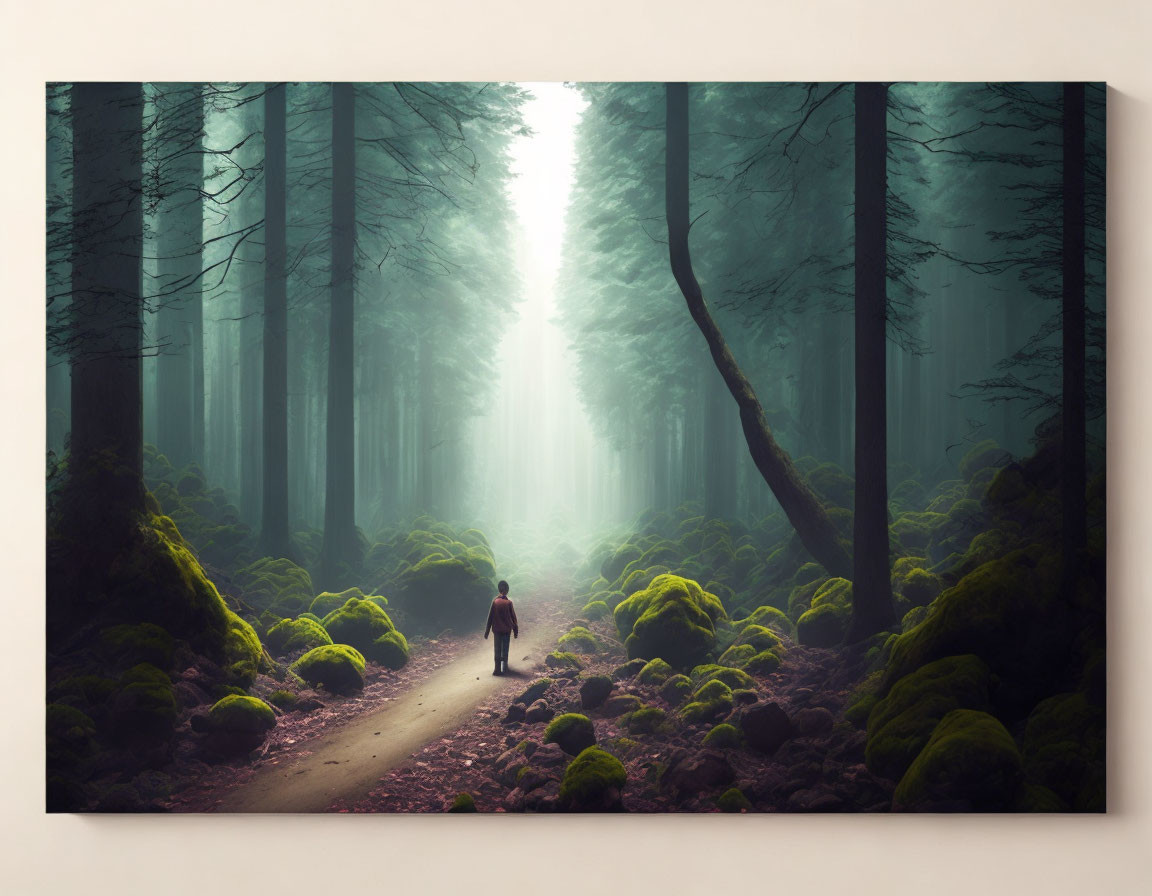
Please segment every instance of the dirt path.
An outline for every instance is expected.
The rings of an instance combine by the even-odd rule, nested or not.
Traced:
[[[413,753],[430,741],[456,730],[470,718],[479,704],[500,692],[518,693],[530,682],[561,631],[554,622],[531,626],[526,618],[522,637],[511,642],[509,664],[512,671],[505,677],[492,676],[492,641],[477,639],[477,646],[461,654],[455,661],[432,674],[384,708],[351,719],[347,724],[299,745],[302,755],[283,754],[277,761],[258,770],[254,777],[228,794],[212,809],[217,812],[300,813],[327,811],[336,800],[354,800],[367,794],[386,772],[408,760]]]

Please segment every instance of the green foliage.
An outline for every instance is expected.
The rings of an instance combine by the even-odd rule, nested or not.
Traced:
[[[595,811],[616,808],[620,800],[620,794],[627,782],[627,772],[622,763],[609,753],[595,746],[590,746],[579,754],[567,768],[561,782],[560,794],[560,806],[568,811]]]
[[[364,600],[366,596],[359,587],[352,587],[338,593],[323,592],[314,598],[308,610],[322,620],[334,611],[344,606],[349,600],[356,599]]]
[[[454,799],[451,805],[447,811],[450,813],[476,813],[477,810],[473,796],[466,792],[460,792]]]
[[[575,713],[565,713],[555,718],[547,727],[544,734],[544,743],[556,743],[567,753],[574,756],[596,743],[595,729],[592,722],[586,716]]]
[[[257,607],[272,609],[283,616],[296,615],[308,609],[314,593],[311,577],[305,569],[288,559],[264,557],[237,572],[235,578],[243,589],[245,601]]]
[[[291,670],[310,684],[316,686],[322,686],[335,693],[341,693],[363,689],[365,662],[363,655],[349,645],[335,644],[314,648],[304,655],[292,665]]]

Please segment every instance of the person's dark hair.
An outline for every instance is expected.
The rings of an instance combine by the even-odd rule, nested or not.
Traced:
[[[509,586],[507,581],[501,580],[498,584],[498,589],[500,593],[506,595],[509,590]]]

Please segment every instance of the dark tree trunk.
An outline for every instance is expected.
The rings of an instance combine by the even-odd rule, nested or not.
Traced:
[[[288,492],[288,388],[286,239],[286,84],[268,85],[264,98],[265,116],[265,265],[263,331],[262,548],[269,556],[286,557],[290,554]]]
[[[855,491],[853,538],[853,615],[848,640],[855,641],[891,627],[896,618],[891,593],[887,504],[886,366],[886,257],[887,229],[886,198],[886,84],[858,83],[855,89]]]
[[[202,282],[203,209],[200,196],[203,180],[202,146],[204,119],[200,85],[162,84],[156,102],[159,120],[160,198],[156,236],[158,308],[156,323],[160,352],[156,361],[157,391],[157,448],[178,468],[191,461],[203,462],[204,400]]]
[[[71,381],[71,439],[69,498],[66,508],[70,530],[109,546],[127,536],[146,503],[143,482],[141,362],[142,324],[141,274],[143,233],[142,191],[142,85],[137,83],[78,83],[72,89],[73,143],[73,211]]]
[[[326,478],[322,573],[327,583],[336,583],[360,562],[355,524],[354,345],[354,256],[355,234],[355,89],[351,83],[333,84],[332,150],[333,154],[332,192],[331,293],[328,369],[327,436],[325,462]]]
[[[1063,87],[1063,167],[1062,326],[1063,376],[1062,437],[1062,492],[1064,584],[1071,592],[1078,582],[1086,539],[1086,420],[1085,365],[1085,87],[1082,82],[1068,82]]]
[[[790,458],[777,443],[766,422],[763,410],[749,382],[737,364],[709,310],[693,271],[688,242],[689,221],[688,152],[688,87],[682,83],[667,84],[666,203],[671,268],[693,318],[707,341],[713,359],[739,408],[745,438],[754,461],[807,549],[833,576],[851,576],[851,561],[823,507],[801,479]]]

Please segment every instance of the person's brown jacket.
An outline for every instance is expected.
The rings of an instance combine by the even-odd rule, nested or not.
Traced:
[[[488,617],[484,637],[488,637],[490,630],[499,633],[514,633],[518,638],[518,623],[512,601],[501,594],[493,600]]]

